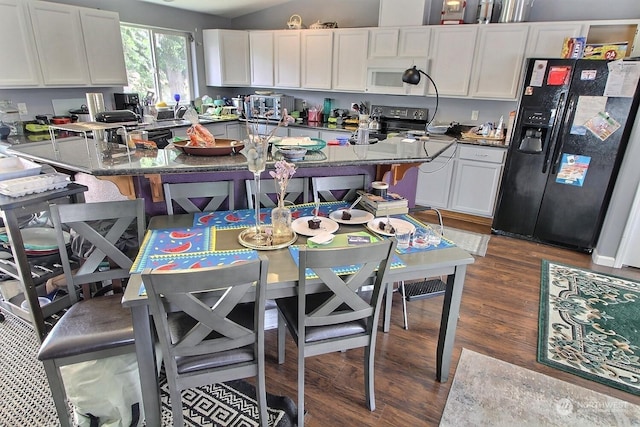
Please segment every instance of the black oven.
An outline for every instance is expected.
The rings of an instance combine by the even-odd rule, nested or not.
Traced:
[[[371,111],[371,116],[378,119],[380,126],[380,132],[385,134],[396,133],[403,133],[409,131],[425,131],[428,118],[428,109],[422,108],[385,106],[373,105]]]

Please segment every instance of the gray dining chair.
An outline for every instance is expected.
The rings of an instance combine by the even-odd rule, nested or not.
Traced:
[[[375,346],[382,298],[387,285],[387,275],[396,245],[395,237],[375,243],[341,248],[319,249],[301,247],[299,252],[298,287],[297,296],[275,300],[279,311],[278,334],[278,360],[281,365],[285,360],[285,327],[289,330],[298,348],[297,356],[298,368],[298,426],[304,426],[304,398],[305,358],[328,353],[364,347],[364,381],[367,406],[371,411],[375,410],[374,375]],[[307,269],[311,269],[329,290],[321,293],[306,294],[307,288],[318,279],[307,279]],[[353,266],[357,271],[347,275],[339,275],[333,268],[339,266]],[[362,287],[370,284],[373,279],[373,291],[363,291]]]
[[[146,288],[155,327],[158,333],[169,387],[173,417],[173,425],[182,426],[184,422],[182,407],[181,391],[194,387],[255,376],[260,425],[267,426],[264,335],[264,316],[268,259],[261,255],[260,259],[218,267],[177,271],[152,271],[146,268],[141,275]],[[250,302],[243,303],[249,298]]]
[[[285,200],[294,204],[301,200],[302,203],[309,203],[309,177],[302,177],[300,178],[294,178],[290,179],[287,188],[287,192],[285,196]],[[260,197],[261,207],[276,207],[276,202],[275,197],[277,190],[271,181],[265,180],[262,185]],[[247,203],[247,208],[254,209],[255,180],[248,178],[245,182]]]
[[[229,211],[235,209],[235,187],[233,179],[228,181],[206,182],[172,183],[164,183],[163,186],[167,212],[168,215],[174,215],[174,204],[186,213],[193,213],[215,211],[224,208],[223,202],[228,202],[226,207]],[[200,199],[204,201],[198,205],[195,202]]]
[[[353,201],[358,197],[357,190],[367,190],[370,183],[369,175],[363,174],[361,175],[333,176],[323,177],[312,177],[312,181],[313,201],[317,203],[323,201],[337,201],[339,196],[341,200],[348,201]]]
[[[51,218],[55,228],[65,279],[72,289],[79,289],[82,285],[107,281],[127,279],[133,262],[127,254],[126,247],[121,244],[123,236],[130,240],[127,230],[133,223],[137,228],[132,238],[139,247],[143,239],[145,230],[145,212],[143,199],[67,205],[50,205]],[[60,370],[62,366],[135,352],[134,334],[130,310],[122,307],[122,295],[118,294],[90,298],[85,292],[83,300],[79,302],[74,292],[75,303],[60,318],[45,338],[39,350],[38,357],[43,363],[60,423],[64,427],[73,425],[69,418],[65,386]],[[81,239],[90,246],[78,270],[72,270],[63,232],[69,229],[77,239]],[[103,228],[104,235],[94,229],[96,222],[110,221],[113,225]],[[109,268],[105,269],[105,260],[109,260]]]

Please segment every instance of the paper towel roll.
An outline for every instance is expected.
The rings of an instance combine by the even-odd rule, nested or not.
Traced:
[[[101,93],[86,93],[86,97],[87,105],[89,112],[89,120],[93,122],[97,113],[104,112],[105,110],[103,94]]]

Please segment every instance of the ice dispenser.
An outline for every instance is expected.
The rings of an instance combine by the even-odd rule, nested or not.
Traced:
[[[525,153],[537,154],[542,152],[544,147],[548,142],[550,131],[551,120],[553,115],[551,111],[544,112],[537,110],[529,110],[527,109],[523,111],[522,127],[520,135],[522,136],[518,146],[518,150]]]

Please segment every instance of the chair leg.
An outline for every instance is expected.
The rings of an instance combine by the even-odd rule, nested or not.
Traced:
[[[367,406],[371,411],[375,411],[375,401],[374,378],[374,361],[375,357],[374,353],[375,349],[372,345],[368,345],[370,346],[365,347],[364,366],[365,395]]]
[[[56,409],[57,414],[61,427],[71,427],[72,424],[70,420],[68,408],[66,402],[66,393],[62,377],[59,369],[54,360],[45,360],[43,363],[50,389]]]
[[[173,422],[172,426],[177,427],[184,427],[184,419],[182,403],[181,392],[177,387],[170,385],[170,395],[172,412],[173,418]]]
[[[298,390],[298,427],[303,427],[304,425],[305,410],[304,407],[304,383],[305,369],[304,350],[299,347],[298,350]]]
[[[262,426],[269,426],[268,419],[267,407],[266,394],[266,383],[265,370],[264,363],[258,363],[258,372],[256,380],[256,394],[258,407],[259,417],[259,424]]]
[[[286,322],[280,311],[278,309],[278,327],[277,325],[278,335],[277,339],[278,345],[278,363],[282,365],[285,361],[285,354],[286,326]]]
[[[404,328],[406,330],[408,330],[408,321],[407,312],[406,297],[405,290],[404,281],[400,281],[399,283],[402,299],[403,314]]]

